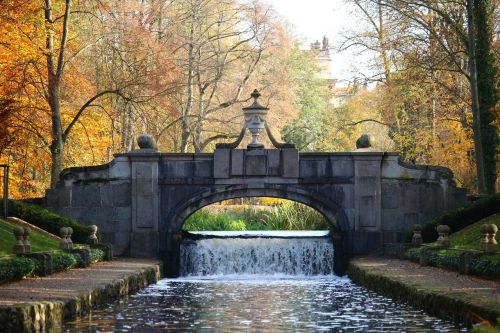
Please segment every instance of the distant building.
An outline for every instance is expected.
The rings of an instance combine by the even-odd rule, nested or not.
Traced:
[[[320,77],[328,81],[334,81],[332,74],[331,68],[332,64],[332,59],[330,55],[330,51],[328,38],[324,35],[322,44],[318,41],[311,44],[311,51],[315,55],[319,65],[321,69]]]
[[[320,78],[324,79],[325,83],[328,87],[330,92],[330,105],[334,108],[338,108],[344,105],[352,98],[359,94],[360,90],[355,87],[356,83],[347,87],[336,87],[337,80],[333,77],[332,72],[333,61],[330,52],[330,48],[328,38],[324,36],[321,44],[317,39],[317,42],[311,43],[310,50],[315,56],[321,70],[320,73]]]

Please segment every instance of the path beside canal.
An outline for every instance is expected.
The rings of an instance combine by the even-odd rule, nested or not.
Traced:
[[[470,325],[471,324],[487,320],[493,323],[500,321],[500,281],[492,281],[448,271],[438,268],[418,265],[409,261],[379,257],[359,257],[352,259],[347,273],[353,281],[370,289],[396,299],[407,302],[432,314],[443,318],[464,321]]]
[[[161,265],[157,260],[147,260],[123,258],[111,261],[96,263],[87,268],[70,270],[41,278],[31,278],[7,284],[0,285],[0,327],[7,332],[30,332],[47,331],[60,325],[64,319],[72,318],[87,313],[90,309],[103,305],[156,282],[160,279]]]

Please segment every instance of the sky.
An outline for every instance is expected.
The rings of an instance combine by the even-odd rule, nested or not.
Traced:
[[[279,15],[289,23],[292,27],[292,31],[299,36],[303,44],[304,48],[309,48],[310,44],[317,40],[321,41],[324,35],[328,36],[331,47],[335,48],[341,42],[342,36],[342,32],[351,28],[356,24],[350,12],[353,8],[346,4],[344,0],[266,0],[266,2],[273,6]],[[354,67],[358,67],[359,60],[352,52],[348,51],[337,54],[335,50],[331,50],[331,55],[333,60],[332,69],[332,73],[333,77],[341,80],[347,80],[353,76]],[[345,85],[340,82],[339,85]]]

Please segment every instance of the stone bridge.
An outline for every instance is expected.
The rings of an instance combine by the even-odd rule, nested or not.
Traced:
[[[227,199],[245,197],[273,197],[293,200],[307,205],[319,211],[330,221],[336,254],[336,271],[341,272],[347,258],[353,254],[380,253],[385,244],[401,242],[402,233],[410,229],[414,223],[421,223],[441,212],[464,202],[466,191],[456,188],[449,169],[437,167],[408,165],[401,162],[396,153],[377,152],[365,149],[344,153],[299,153],[295,148],[269,149],[241,149],[219,148],[212,154],[203,153],[195,154],[160,153],[147,147],[124,154],[117,154],[112,162],[101,166],[70,168],[63,171],[57,188],[47,191],[46,202],[48,208],[87,224],[97,224],[107,241],[113,244],[116,252],[134,257],[161,257],[165,262],[166,274],[174,277],[178,272],[180,242],[183,236],[182,225],[188,216],[204,206]]]
[[[117,154],[112,162],[103,166],[72,168],[64,170],[55,189],[47,191],[46,204],[51,209],[89,225],[97,223],[107,242],[113,243],[116,253],[139,257],[159,257],[164,259],[166,276],[176,276],[179,271],[180,246],[183,236],[182,225],[193,212],[207,205],[227,199],[246,197],[270,197],[288,199],[305,204],[319,211],[330,221],[335,254],[335,273],[342,273],[348,258],[353,254],[383,253],[384,245],[401,241],[402,232],[410,230],[414,223],[422,222],[445,210],[465,201],[465,191],[456,188],[450,170],[439,167],[406,165],[400,162],[397,154],[371,151],[370,136],[364,135],[357,143],[358,151],[346,153],[301,153],[291,145],[277,142],[266,123],[268,109],[258,103],[259,93],[256,89],[252,94],[255,102],[244,109],[245,122],[237,142],[219,145],[213,154],[188,154],[158,153],[154,141],[146,135],[139,137],[139,149],[125,154]],[[275,149],[265,149],[258,139],[264,128]],[[235,149],[240,145],[247,130],[252,134],[252,140],[246,149]]]

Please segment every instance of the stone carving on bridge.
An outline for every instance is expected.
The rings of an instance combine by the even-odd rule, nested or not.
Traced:
[[[252,136],[252,141],[246,148],[250,150],[255,149],[263,149],[264,145],[259,141],[260,133],[265,129],[269,139],[275,148],[283,149],[284,148],[296,148],[293,144],[278,142],[274,137],[266,121],[269,108],[266,107],[260,104],[258,100],[261,95],[256,88],[251,95],[254,100],[251,106],[243,108],[245,122],[237,140],[231,143],[220,143],[216,145],[216,148],[223,149],[236,149],[242,141],[248,128]]]

